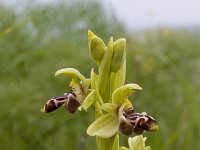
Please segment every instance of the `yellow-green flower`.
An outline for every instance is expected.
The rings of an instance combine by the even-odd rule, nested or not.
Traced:
[[[149,146],[145,147],[145,145],[146,137],[143,137],[142,135],[138,135],[140,136],[131,137],[128,139],[129,147],[130,148],[122,147],[124,146],[120,147],[120,150],[151,150],[151,147]]]
[[[105,138],[107,138],[113,136],[118,131],[120,123],[120,121],[124,119],[125,118],[123,115],[124,110],[132,109],[132,106],[129,100],[128,101],[128,96],[132,94],[135,90],[140,90],[142,89],[139,85],[135,84],[128,84],[118,88],[113,92],[112,97],[112,103],[103,103],[105,104],[101,105],[101,109],[107,112],[108,112],[99,118],[95,121],[88,127],[87,132],[90,136],[99,136]]]
[[[108,112],[99,118],[95,121],[88,127],[87,132],[90,136],[99,136],[105,138],[112,137],[116,132],[117,134],[118,130],[122,133],[128,135],[132,133],[133,131],[137,134],[142,134],[144,130],[150,131],[154,131],[158,129],[158,127],[156,121],[150,116],[149,116],[145,113],[135,113],[133,109],[132,105],[128,99],[128,96],[132,94],[136,90],[140,90],[142,89],[139,85],[135,84],[127,84],[125,85],[120,87],[115,90],[112,95],[112,103],[106,103],[102,105],[101,104],[101,109],[107,112]]]
[[[73,113],[80,107],[83,102],[85,98],[88,94],[89,92],[88,87],[90,84],[90,80],[85,78],[79,71],[73,68],[65,68],[57,71],[56,70],[55,76],[62,74],[69,76],[72,78],[70,85],[72,89],[72,91],[61,96],[55,96],[48,100],[41,111],[46,113],[51,112],[57,109],[62,106],[64,106],[68,112]]]

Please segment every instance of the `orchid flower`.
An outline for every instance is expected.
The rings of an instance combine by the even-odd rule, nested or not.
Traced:
[[[108,112],[96,120],[88,127],[87,132],[90,136],[99,136],[103,138],[106,138],[111,137],[117,133],[119,129],[119,131],[124,134],[129,135],[134,131],[137,135],[143,133],[143,130],[152,131],[154,131],[158,129],[158,127],[156,121],[150,116],[149,116],[145,113],[140,113],[142,114],[136,113],[134,111],[132,105],[128,99],[128,95],[129,96],[136,91],[134,90],[140,90],[142,89],[139,85],[135,84],[128,84],[118,88],[113,92],[112,99],[112,103],[106,103],[102,105],[101,104],[101,109],[107,112]]]

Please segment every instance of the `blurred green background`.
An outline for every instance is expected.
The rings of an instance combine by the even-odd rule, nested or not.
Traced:
[[[91,110],[87,113],[83,111],[73,115],[66,113],[64,109],[60,109],[55,112],[48,114],[41,113],[40,109],[46,101],[53,96],[57,95],[61,95],[69,90],[69,79],[64,76],[54,78],[54,72],[59,69],[66,67],[73,67],[77,69],[87,77],[89,77],[91,67],[96,67],[95,62],[91,58],[88,50],[87,35],[87,30],[90,29],[105,41],[108,41],[109,36],[113,35],[115,39],[122,37],[127,38],[127,78],[126,83],[132,82],[140,85],[144,89],[131,98],[136,109],[139,113],[145,111],[153,116],[158,121],[159,127],[159,131],[152,133],[147,133],[143,134],[147,137],[147,145],[151,146],[153,150],[179,150],[200,149],[200,121],[199,117],[200,111],[200,79],[200,32],[199,28],[191,29],[176,28],[178,29],[163,28],[133,32],[127,31],[121,22],[117,20],[113,14],[106,14],[101,4],[97,1],[71,1],[66,2],[61,1],[59,3],[47,4],[34,3],[34,1],[26,1],[19,7],[5,5],[0,2],[0,115],[0,150],[96,150],[95,138],[89,137],[86,133],[87,128],[94,118]],[[120,135],[121,137],[120,145],[127,146],[127,136]]]

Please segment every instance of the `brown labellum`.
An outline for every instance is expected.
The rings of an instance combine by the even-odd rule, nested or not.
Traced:
[[[68,112],[73,113],[76,111],[81,104],[80,103],[76,98],[77,97],[74,97],[70,92],[68,95],[68,100],[64,105],[64,106]]]
[[[127,121],[122,119],[120,122],[119,129],[120,132],[125,135],[130,135],[133,131],[133,125],[132,125],[128,122]]]
[[[134,129],[133,129],[136,134],[142,134],[144,130],[149,131],[155,131],[159,128],[158,127],[156,120],[152,117],[146,114],[145,112],[141,113],[136,113],[133,111],[129,111],[124,113],[124,117],[128,120],[129,123],[133,125]]]
[[[144,130],[138,127],[134,127],[134,132],[138,135],[139,135],[143,134]]]
[[[44,106],[43,111],[47,113],[51,112],[57,109],[61,106],[66,102],[68,97],[66,96],[56,96],[54,97],[53,97],[49,100],[48,100]]]

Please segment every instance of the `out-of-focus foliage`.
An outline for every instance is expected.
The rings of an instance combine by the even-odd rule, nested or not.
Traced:
[[[78,69],[88,78],[91,67],[96,66],[90,57],[87,42],[87,30],[91,29],[98,35],[108,42],[108,37],[113,34],[116,38],[123,37],[127,38],[127,82],[133,82],[138,84],[144,89],[132,99],[135,107],[138,112],[146,111],[158,120],[159,127],[159,131],[153,134],[145,133],[148,138],[147,143],[155,150],[163,150],[180,149],[184,150],[200,148],[200,120],[198,116],[200,112],[198,108],[200,96],[199,94],[200,86],[199,76],[200,72],[200,33],[180,30],[179,31],[163,30],[148,31],[141,33],[126,34],[123,30],[122,26],[113,18],[111,14],[106,14],[99,3],[95,1],[83,1],[72,0],[67,2],[61,1],[58,3],[49,4],[33,3],[34,1],[23,3],[23,6],[17,8],[0,5],[0,100],[1,104],[0,115],[0,149],[30,150],[32,149],[43,150],[68,149],[95,150],[95,139],[86,135],[86,129],[93,119],[94,116],[89,116],[84,111],[71,115],[60,109],[55,113],[47,114],[40,113],[40,109],[45,101],[55,95],[61,95],[69,90],[66,86],[69,81],[64,77],[54,77],[54,72],[60,68],[69,67],[73,67]],[[128,137],[123,136],[122,145],[127,145],[127,141]]]
[[[96,140],[86,135],[86,130],[94,116],[88,116],[83,112],[79,112],[75,115],[71,115],[61,109],[56,113],[46,114],[40,113],[40,108],[43,107],[44,102],[53,96],[62,94],[70,90],[67,86],[69,82],[65,77],[54,77],[55,71],[61,68],[68,67],[73,67],[79,69],[87,78],[90,75],[85,73],[90,71],[91,67],[96,65],[90,58],[87,40],[87,30],[92,29],[102,37],[107,38],[112,33],[119,33],[123,31],[121,27],[110,14],[110,16],[106,16],[101,7],[96,1],[84,1],[84,3],[72,0],[66,2],[62,1],[58,3],[48,4],[28,3],[17,10],[13,7],[0,6],[0,84],[0,99],[1,103],[0,116],[0,149],[30,150],[35,149],[39,150],[72,149],[94,149]]]
[[[199,107],[200,105],[200,95],[198,91],[200,90],[200,81],[198,80],[200,73],[200,33],[197,29],[195,32],[191,30],[188,31],[182,30],[175,31],[166,29],[147,31],[141,33],[135,33],[127,45],[130,47],[128,49],[134,51],[128,53],[128,67],[129,73],[127,76],[129,77],[128,81],[135,79],[136,83],[139,83],[144,90],[138,95],[137,100],[134,101],[135,107],[141,111],[146,111],[157,118],[159,126],[159,131],[154,134],[147,134],[148,139],[147,143],[149,142],[153,149],[159,149],[168,150],[177,149],[175,150],[184,149],[184,150],[191,149],[200,149],[200,143],[196,141],[200,141],[200,121],[199,117],[200,111]]]

